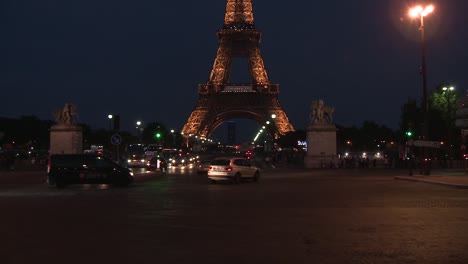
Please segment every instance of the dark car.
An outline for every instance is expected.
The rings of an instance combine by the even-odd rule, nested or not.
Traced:
[[[69,184],[99,183],[110,184],[117,186],[127,186],[133,182],[133,173],[128,169],[116,163],[110,159],[99,155],[85,154],[54,154],[50,156],[48,166],[48,177],[47,181],[49,185],[62,188]]]
[[[163,172],[167,170],[167,163],[165,159],[161,157],[152,157],[149,161],[148,159],[146,166],[147,170],[152,170],[156,171],[158,168]]]

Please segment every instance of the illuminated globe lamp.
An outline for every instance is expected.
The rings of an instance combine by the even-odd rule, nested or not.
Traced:
[[[113,129],[112,128],[112,123],[113,115],[112,114],[108,114],[108,117],[107,115],[109,122],[109,130]]]

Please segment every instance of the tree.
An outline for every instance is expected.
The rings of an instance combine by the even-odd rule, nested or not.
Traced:
[[[443,89],[450,87],[447,83],[441,83],[432,94],[430,98],[430,107],[431,105],[430,114],[430,124],[431,138],[438,140],[442,140],[449,141],[449,135],[453,135],[457,133],[457,129],[455,125],[455,115],[457,106],[456,101],[459,96],[457,92],[453,90]]]
[[[277,139],[276,141],[280,147],[285,148],[297,148],[298,146],[298,141],[305,141],[306,139],[306,131],[302,130],[298,130],[293,132],[289,132],[282,136]]]
[[[395,138],[395,132],[391,129],[382,125],[377,124],[373,121],[364,121],[360,129],[354,126],[348,127],[337,126],[338,129],[337,134],[337,145],[339,152],[345,152],[343,151],[352,152],[362,151],[369,152],[375,152],[380,151],[385,149],[387,142],[392,142]]]
[[[172,140],[169,132],[166,127],[162,124],[157,122],[151,122],[153,123],[148,123],[148,124],[144,129],[142,135],[143,142],[147,144],[158,144],[163,145],[171,140]]]
[[[455,125],[455,113],[457,108],[456,101],[459,96],[458,92],[445,89],[442,88],[446,87],[450,87],[447,82],[443,82],[438,85],[428,98],[428,140],[435,141],[443,141],[447,142],[451,137],[450,143],[454,146],[446,149],[458,150],[461,143],[460,137],[458,136],[459,130]],[[422,135],[422,125],[423,123],[422,108],[417,105],[416,100],[410,99],[402,106],[400,127],[403,132],[413,127],[415,131],[414,139],[419,139]]]

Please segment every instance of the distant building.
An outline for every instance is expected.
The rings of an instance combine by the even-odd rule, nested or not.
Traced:
[[[228,135],[227,136],[227,142],[229,145],[233,145],[236,144],[236,122],[234,121],[228,121],[227,124],[227,131]]]

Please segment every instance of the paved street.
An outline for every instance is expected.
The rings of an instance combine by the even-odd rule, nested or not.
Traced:
[[[240,184],[209,184],[205,176],[197,175],[188,170],[175,169],[165,173],[138,174],[136,183],[129,188],[115,188],[104,185],[76,185],[62,190],[46,187],[37,174],[31,173],[22,180],[11,179],[0,184],[0,263],[211,263],[443,263],[468,263],[468,190],[441,185],[395,179],[395,176],[405,176],[407,171],[385,170],[328,170],[272,169],[263,172],[260,183],[247,182]]]

